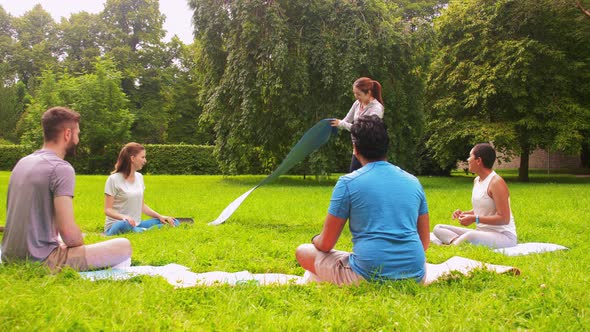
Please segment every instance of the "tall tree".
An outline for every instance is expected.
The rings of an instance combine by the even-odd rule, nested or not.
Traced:
[[[102,162],[102,156],[113,145],[118,148],[129,140],[131,123],[133,119],[127,107],[128,102],[121,88],[121,75],[115,68],[113,61],[105,59],[94,62],[95,72],[75,77],[65,73],[59,77],[50,71],[45,71],[34,99],[29,107],[21,125],[24,132],[22,137],[23,143],[33,147],[39,147],[42,141],[42,133],[39,120],[42,113],[48,108],[56,105],[69,106],[81,114],[81,130],[79,152],[88,155],[89,165],[82,165],[81,172],[91,172],[95,169],[104,169],[104,165],[93,165],[92,162]]]
[[[360,76],[369,76],[384,84],[385,118],[394,136],[392,160],[411,169],[416,139],[421,135],[422,85],[417,79],[421,60],[419,54],[409,57],[414,46],[409,40],[411,31],[407,29],[399,7],[392,2],[375,0],[359,2],[317,0],[304,2],[243,0],[239,1],[205,0],[193,0],[189,3],[194,10],[195,35],[203,45],[203,62],[210,65],[204,86],[206,99],[203,117],[215,122],[216,140],[216,151],[224,172],[251,172],[272,169],[284,156],[305,130],[324,117],[344,117],[353,101],[351,84]],[[350,154],[350,140],[348,135],[342,135],[337,144],[322,150],[325,157],[316,160],[334,159],[347,160]]]
[[[71,14],[68,19],[63,18],[58,26],[61,50],[63,57],[63,65],[72,73],[88,73],[93,71],[93,62],[95,62],[97,57],[102,56],[104,47],[101,43],[101,35],[107,31],[107,27],[98,14],[92,14],[85,12]]]
[[[0,75],[1,83],[7,83],[14,80],[13,73],[14,75],[14,66],[10,66],[14,52],[13,50],[14,46],[14,36],[15,34],[12,22],[13,18],[6,12],[2,6],[0,6]]]
[[[440,47],[432,65],[428,84],[431,107],[429,126],[431,134],[428,144],[435,152],[435,157],[443,164],[453,163],[467,153],[465,147],[477,142],[490,141],[501,151],[520,155],[519,180],[528,181],[528,157],[536,147],[579,153],[590,124],[590,43],[590,26],[584,17],[569,0],[532,0],[510,1],[469,0],[462,2],[453,2],[436,23]]]
[[[18,123],[24,111],[25,103],[28,101],[25,84],[21,82],[17,82],[12,84],[0,84],[0,120],[0,137],[11,142],[16,143],[18,142],[18,137],[16,129]]]
[[[161,143],[165,141],[168,118],[162,96],[163,88],[168,85],[167,77],[164,72],[171,64],[171,58],[162,40],[165,34],[163,27],[165,16],[160,12],[158,0],[107,0],[105,7],[101,15],[108,28],[105,34],[104,44],[106,52],[117,62],[117,67],[123,74],[122,86],[130,101],[130,110],[134,114],[133,139],[146,143]]]
[[[26,12],[20,17],[14,18],[14,23],[16,43],[13,52],[13,58],[12,65],[17,69],[18,79],[30,88],[32,87],[30,79],[40,75],[43,70],[47,68],[55,68],[57,64],[57,59],[60,54],[57,41],[56,24],[51,15],[38,4],[32,9]]]
[[[199,97],[203,89],[202,85],[203,79],[203,71],[197,60],[201,59],[202,47],[198,41],[188,45],[184,45],[176,36],[172,40],[167,47],[174,56],[173,64],[169,69],[170,85],[167,86],[163,95],[165,99],[166,110],[169,115],[169,124],[167,130],[167,143],[174,143],[201,144],[213,144],[215,139],[213,129],[213,125],[205,120],[200,121],[200,116],[203,109],[202,105],[199,101]]]

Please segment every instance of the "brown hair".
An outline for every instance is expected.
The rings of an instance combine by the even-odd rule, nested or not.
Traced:
[[[80,114],[70,109],[63,107],[53,107],[44,112],[42,116],[42,124],[44,135],[44,141],[55,141],[62,130],[70,125],[80,123]]]
[[[382,97],[382,88],[380,83],[367,77],[361,77],[354,82],[353,87],[357,88],[366,94],[369,91],[371,91],[373,97],[379,101],[383,105],[384,105]]]
[[[121,150],[118,156],[118,158],[113,171],[112,170],[111,174],[122,172],[125,178],[129,177],[131,170],[131,157],[136,155],[145,149],[140,143],[130,142],[125,145]]]

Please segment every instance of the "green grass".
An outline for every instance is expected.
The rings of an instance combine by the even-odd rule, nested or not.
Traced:
[[[367,284],[356,287],[338,287],[330,285],[280,286],[263,287],[254,285],[202,287],[175,290],[161,278],[137,277],[127,281],[86,281],[70,270],[53,276],[37,264],[0,266],[0,330],[277,330],[324,330],[349,331],[382,330],[390,331],[509,330],[581,331],[590,329],[590,226],[590,179],[561,174],[531,173],[531,183],[515,183],[516,171],[503,171],[511,192],[511,200],[520,242],[551,242],[568,246],[571,250],[520,257],[506,257],[485,248],[468,245],[457,247],[431,247],[426,254],[429,263],[440,263],[455,255],[497,264],[517,266],[522,272],[521,276],[500,275],[478,270],[472,276],[446,280],[426,287],[410,282]],[[321,229],[336,176],[319,182],[299,177],[285,178],[255,191],[225,225],[214,227],[205,224],[215,219],[227,204],[261,180],[260,176],[223,177],[219,176],[162,176],[146,175],[146,202],[160,213],[195,218],[195,224],[126,236],[133,244],[133,264],[149,265],[182,264],[197,272],[220,270],[231,272],[246,270],[256,273],[274,272],[301,275],[303,271],[294,258],[294,249]],[[472,177],[457,172],[452,178],[421,177],[428,199],[432,228],[437,223],[451,223],[450,214],[454,208],[469,208]],[[103,226],[103,189],[106,176],[78,176],[74,202],[76,218],[89,243],[104,240],[99,235]],[[6,195],[9,173],[0,171],[0,225],[5,219]],[[338,249],[351,250],[350,235],[346,230],[337,245]]]

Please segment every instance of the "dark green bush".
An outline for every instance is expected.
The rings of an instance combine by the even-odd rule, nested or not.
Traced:
[[[219,174],[219,169],[217,161],[213,154],[213,146],[193,145],[174,145],[150,144],[145,146],[147,158],[148,162],[145,167],[145,172],[152,174]]]
[[[31,150],[22,145],[0,145],[0,169],[5,171],[10,170],[15,166],[19,159],[25,156],[31,152]]]
[[[213,155],[213,146],[191,145],[161,145],[157,144],[151,145],[145,145],[148,162],[144,169],[144,173],[157,174],[219,174],[219,170],[217,162]],[[83,149],[78,149],[76,157],[68,157],[67,159],[74,167],[78,174],[109,174],[113,168],[119,151],[121,147],[115,146],[110,146],[105,148],[104,152],[99,155],[91,155]],[[32,152],[22,145],[0,145],[0,170],[11,170],[19,159]]]

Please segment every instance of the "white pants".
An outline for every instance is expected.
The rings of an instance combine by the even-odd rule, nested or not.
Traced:
[[[452,240],[454,245],[458,245],[463,242],[467,242],[478,245],[482,245],[494,248],[503,248],[517,246],[517,238],[512,233],[506,232],[501,233],[494,231],[475,230],[467,228],[459,227],[443,224],[439,224],[434,227],[433,234],[445,244],[450,244]]]

